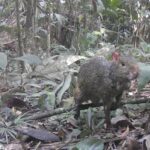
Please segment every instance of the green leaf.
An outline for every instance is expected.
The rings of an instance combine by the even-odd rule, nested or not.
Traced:
[[[63,15],[55,13],[54,15],[56,18],[57,22],[61,25],[63,25],[63,23],[67,21],[67,17],[66,19]]]
[[[7,55],[4,53],[0,52],[0,69],[5,70],[8,62],[7,61]]]
[[[144,53],[149,53],[150,49],[150,44],[147,44],[147,43],[143,41],[143,42],[140,43],[140,47],[141,47]]]
[[[16,60],[23,61],[31,65],[38,65],[42,63],[42,62],[38,56],[30,54],[26,54],[20,57],[14,58]]]
[[[88,42],[90,45],[95,44],[98,38],[98,36],[94,33],[87,33],[87,38]]]
[[[99,36],[101,36],[103,34],[99,31],[93,31],[93,34]]]
[[[91,109],[92,108],[88,108],[87,115],[88,124],[89,128],[92,128],[92,121],[93,117],[92,119],[93,113]]]
[[[106,8],[107,7],[108,8],[109,6],[110,9],[114,9],[119,8],[122,2],[121,0],[103,0],[103,2]]]
[[[112,8],[118,8],[120,6],[121,2],[121,0],[111,0],[110,2],[112,3],[110,3]]]
[[[48,110],[49,110],[55,107],[55,100],[56,102],[55,93],[53,92],[49,92],[48,91],[47,96],[45,100],[45,106],[47,109]]]
[[[50,92],[44,89],[43,91],[36,93],[35,93],[30,97],[38,97],[39,98],[38,101],[38,105],[41,109],[45,109],[46,108],[48,110],[53,109],[55,105],[55,92],[54,91]]]
[[[140,73],[139,72],[138,83],[138,88],[139,90],[145,87],[145,86],[150,80],[150,65],[142,63],[137,64],[139,65]]]
[[[62,87],[59,91],[57,95],[57,103],[59,104],[61,101],[62,97],[65,92],[70,86],[70,85],[72,78],[71,73],[69,73],[66,77],[63,82],[63,86]],[[62,83],[61,82],[61,84],[62,84]]]
[[[97,0],[97,8],[99,12],[100,12],[105,9],[104,5],[102,1],[103,0]]]
[[[94,138],[91,137],[91,138],[86,139],[78,143],[77,144],[75,148],[77,148],[79,150],[103,150],[104,148],[104,144],[101,140]]]

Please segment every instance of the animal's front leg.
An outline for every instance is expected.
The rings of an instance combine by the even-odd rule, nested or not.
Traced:
[[[109,128],[111,127],[111,120],[110,115],[111,103],[112,105],[111,100],[107,99],[104,99],[108,101],[106,102],[104,102],[104,109],[105,119],[106,127]]]

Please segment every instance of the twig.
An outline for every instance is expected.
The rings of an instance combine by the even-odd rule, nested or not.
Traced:
[[[31,116],[26,118],[25,120],[36,120],[45,118],[60,114],[68,112],[75,109],[75,107],[72,107],[70,108],[65,109],[61,108],[56,109],[52,112],[53,111],[42,113],[37,113]]]

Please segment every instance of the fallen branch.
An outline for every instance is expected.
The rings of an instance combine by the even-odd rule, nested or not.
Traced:
[[[72,108],[63,109],[65,108],[60,108],[56,109],[53,111],[46,112],[42,113],[37,113],[33,115],[26,118],[24,119],[27,120],[36,120],[45,118],[60,114],[69,112],[70,111],[75,109],[75,107],[70,107]]]
[[[31,116],[26,118],[26,120],[36,120],[45,118],[50,117],[55,115],[59,115],[60,114],[69,112],[76,109],[76,107],[70,107],[72,108],[63,109],[65,108],[60,108],[56,109],[53,111],[42,113],[37,113]],[[116,106],[115,102],[112,106],[111,110],[113,110],[124,105],[129,104],[139,104],[146,103],[150,102],[150,99],[138,99],[140,100],[130,101],[125,102],[121,101],[119,105],[118,103]],[[80,107],[81,110],[88,109],[90,107],[98,107],[103,106],[103,103],[99,103],[95,104],[91,103],[89,104],[82,104]]]

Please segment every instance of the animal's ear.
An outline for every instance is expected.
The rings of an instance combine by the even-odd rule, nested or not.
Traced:
[[[112,60],[118,62],[120,59],[120,53],[118,51],[114,51],[112,54]]]

